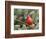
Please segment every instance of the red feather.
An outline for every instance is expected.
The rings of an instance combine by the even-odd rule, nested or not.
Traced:
[[[26,22],[28,25],[32,25],[33,21],[31,17],[28,15],[26,21]]]

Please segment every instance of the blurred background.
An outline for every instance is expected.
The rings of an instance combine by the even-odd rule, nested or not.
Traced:
[[[14,30],[26,30],[35,29],[39,29],[39,10],[37,9],[14,9]]]

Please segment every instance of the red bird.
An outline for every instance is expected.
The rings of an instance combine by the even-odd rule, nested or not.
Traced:
[[[33,21],[31,17],[28,15],[26,19],[26,24],[31,25],[32,25]]]

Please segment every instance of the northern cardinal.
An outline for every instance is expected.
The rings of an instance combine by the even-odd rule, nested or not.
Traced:
[[[28,15],[26,19],[26,22],[28,25],[32,25],[33,21],[31,17]]]

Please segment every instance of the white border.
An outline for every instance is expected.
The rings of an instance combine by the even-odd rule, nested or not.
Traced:
[[[32,33],[41,33],[42,31],[42,7],[38,6],[23,6],[15,5],[11,5],[11,34],[21,34]],[[39,30],[14,30],[14,8],[19,9],[39,9]]]

